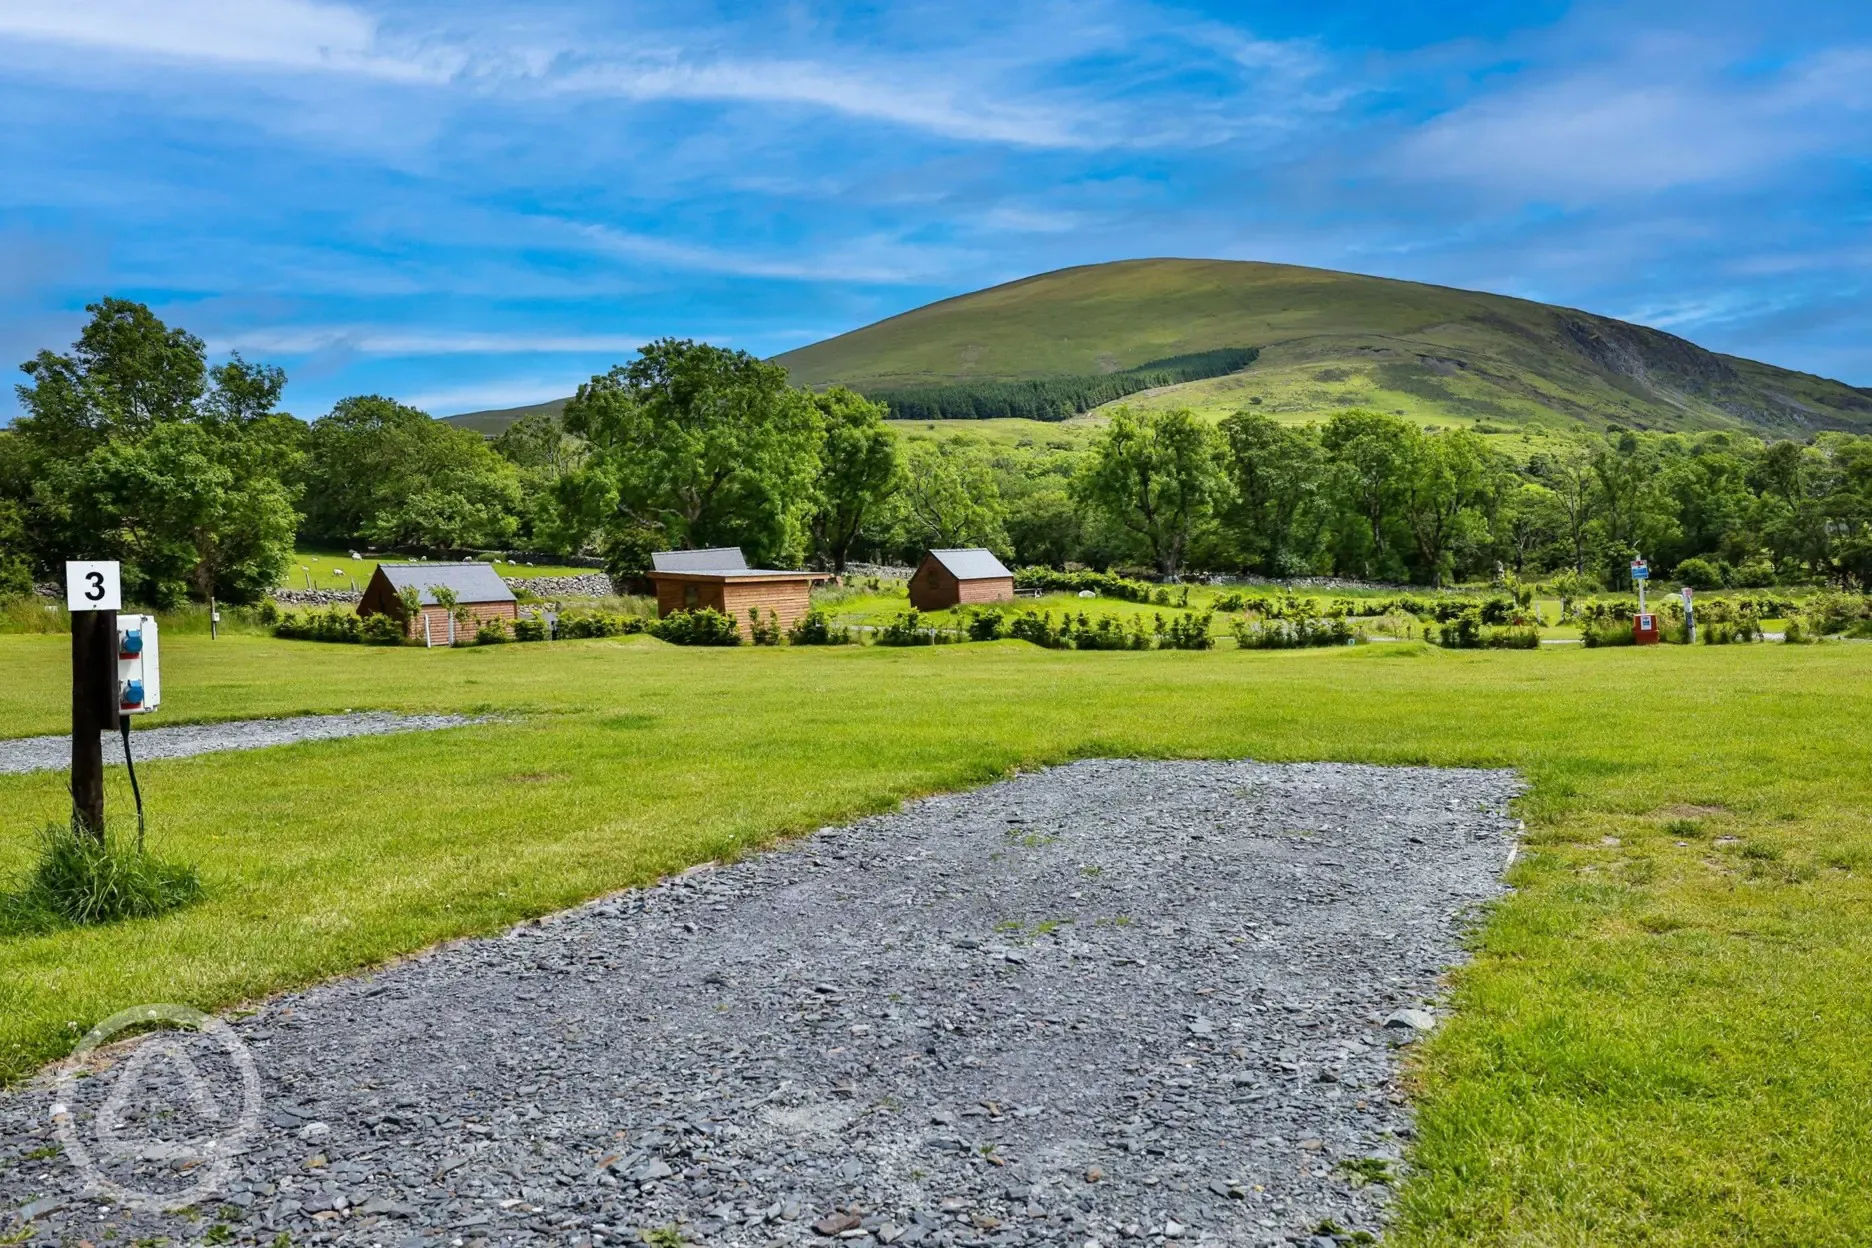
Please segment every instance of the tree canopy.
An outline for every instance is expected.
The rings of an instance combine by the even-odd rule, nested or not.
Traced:
[[[815,394],[792,386],[778,365],[710,344],[663,338],[581,387],[561,417],[536,412],[490,440],[381,394],[346,397],[309,425],[281,411],[285,373],[236,354],[210,367],[202,341],[133,301],[102,299],[68,351],[43,350],[22,365],[21,417],[0,433],[0,597],[27,593],[73,558],[119,558],[132,599],[162,606],[186,597],[249,601],[278,583],[297,541],[440,553],[499,548],[604,553],[615,572],[640,572],[657,548],[735,545],[760,564],[915,563],[929,547],[982,545],[1017,563],[1293,576],[1322,575],[1430,583],[1516,573],[1562,575],[1578,585],[1620,584],[1634,554],[1697,585],[1750,587],[1803,579],[1872,584],[1872,438],[1839,433],[1772,442],[1733,430],[1674,435],[1622,429],[1521,441],[1417,425],[1393,413],[1344,408],[1311,423],[1249,407],[1214,424],[1185,410],[1116,411],[1080,446],[1058,434],[1043,446],[886,425],[882,405],[842,387]],[[1244,364],[1245,352],[1159,360],[1140,369],[1206,375]]]
[[[54,575],[68,558],[97,557],[122,560],[127,592],[149,603],[168,604],[185,596],[253,598],[274,584],[290,560],[298,517],[292,484],[299,439],[296,423],[274,411],[285,379],[276,369],[248,365],[238,357],[210,371],[200,339],[166,325],[142,304],[107,298],[88,307],[91,317],[69,353],[42,351],[21,367],[32,382],[15,387],[26,413],[5,438],[0,490],[33,564]]]
[[[582,385],[565,409],[564,426],[590,444],[588,464],[567,477],[560,495],[567,505],[584,511],[605,535],[614,567],[640,570],[650,549],[739,545],[752,560],[770,564],[797,562],[805,556],[822,436],[820,411],[810,397],[789,385],[785,369],[742,352],[686,340],[660,339],[645,346],[636,359]]]

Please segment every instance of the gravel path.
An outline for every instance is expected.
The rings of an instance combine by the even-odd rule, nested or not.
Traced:
[[[456,715],[402,715],[383,711],[226,722],[203,725],[163,727],[133,727],[131,748],[137,761],[177,758],[222,751],[255,749],[295,742],[444,729],[483,721]],[[0,775],[66,769],[71,765],[71,738],[67,735],[0,740]],[[118,733],[102,733],[106,765],[123,765],[123,750]]]
[[[419,1245],[668,1243],[917,1245],[1344,1244],[1379,1230],[1388,1196],[1387,1178],[1409,1140],[1412,1120],[1395,1083],[1398,1047],[1429,1027],[1439,973],[1460,958],[1460,934],[1513,855],[1512,773],[1347,766],[1105,762],[1058,768],[819,833],[735,866],[703,870],[484,940],[457,943],[376,974],[280,998],[236,1024],[260,1069],[267,1109],[226,1193],[195,1220],[81,1202],[74,1167],[50,1157],[44,1085],[0,1097],[0,1184],[13,1208],[36,1199],[29,1244],[165,1235],[178,1242]],[[69,1097],[82,1127],[115,1083],[107,1071]],[[110,1172],[152,1186],[165,1163],[143,1159]]]

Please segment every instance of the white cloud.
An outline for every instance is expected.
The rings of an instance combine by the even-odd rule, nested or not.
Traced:
[[[1039,234],[1062,234],[1081,229],[1086,219],[1084,215],[1073,211],[1023,207],[1018,205],[998,205],[981,214],[974,223],[980,231]]]
[[[287,327],[249,329],[209,340],[212,351],[267,352],[288,356],[327,352],[390,357],[478,354],[530,354],[633,353],[654,335],[599,334],[595,335],[507,333],[478,331],[453,332],[358,326],[328,327]]]
[[[1037,105],[998,101],[985,91],[943,91],[909,85],[927,74],[894,73],[889,80],[856,74],[807,60],[726,59],[702,63],[671,59],[658,62],[596,64],[578,68],[554,79],[550,86],[556,91],[619,96],[632,99],[738,101],[816,106],[852,116],[904,125],[953,138],[1040,147],[1091,146],[1069,113]]]
[[[953,268],[953,257],[876,236],[852,238],[835,255],[814,255],[793,259],[773,259],[624,230],[600,224],[564,222],[572,232],[600,252],[649,262],[670,268],[741,276],[819,282],[845,281],[878,284],[893,284],[922,279]],[[791,249],[779,249],[778,255],[795,255]]]
[[[392,52],[381,45],[376,21],[353,7],[308,0],[112,0],[9,0],[0,7],[0,36],[41,42],[99,48],[145,57],[310,71],[338,71],[406,81],[445,80],[461,66],[459,54]]]
[[[1646,46],[1628,62],[1590,67],[1570,76],[1509,88],[1473,101],[1428,122],[1404,140],[1385,162],[1389,172],[1407,179],[1464,183],[1574,206],[1621,194],[1651,194],[1683,186],[1754,177],[1803,158],[1847,148],[1865,149],[1863,110],[1872,105],[1872,49],[1839,48],[1751,84],[1727,78],[1724,58],[1706,49]]]

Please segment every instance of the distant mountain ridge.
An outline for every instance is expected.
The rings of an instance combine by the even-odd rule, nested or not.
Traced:
[[[1252,405],[1289,419],[1323,418],[1345,406],[1371,406],[1438,423],[1697,429],[1735,428],[1788,437],[1830,429],[1872,431],[1872,390],[1707,350],[1674,334],[1577,310],[1500,295],[1295,266],[1239,261],[1153,259],[1063,269],[940,301],[775,357],[798,383],[818,388],[840,383],[875,393],[1122,372],[1152,360],[1231,348],[1256,348],[1260,356],[1246,370],[1152,392],[1152,405],[1181,403],[1212,412]],[[485,430],[554,404],[451,417],[451,422]]]

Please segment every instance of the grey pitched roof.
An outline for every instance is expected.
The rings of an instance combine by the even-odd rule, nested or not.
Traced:
[[[686,572],[709,573],[748,571],[747,561],[739,548],[712,548],[696,550],[655,551],[652,556],[654,570],[661,572]]]
[[[437,605],[430,588],[440,586],[454,591],[460,604],[515,601],[515,595],[491,565],[483,563],[424,563],[402,564],[380,563],[379,568],[396,591],[410,586],[421,590],[421,605]]]
[[[929,554],[959,580],[968,580],[1012,577],[1011,573],[991,551],[981,548],[963,549],[931,550]]]

